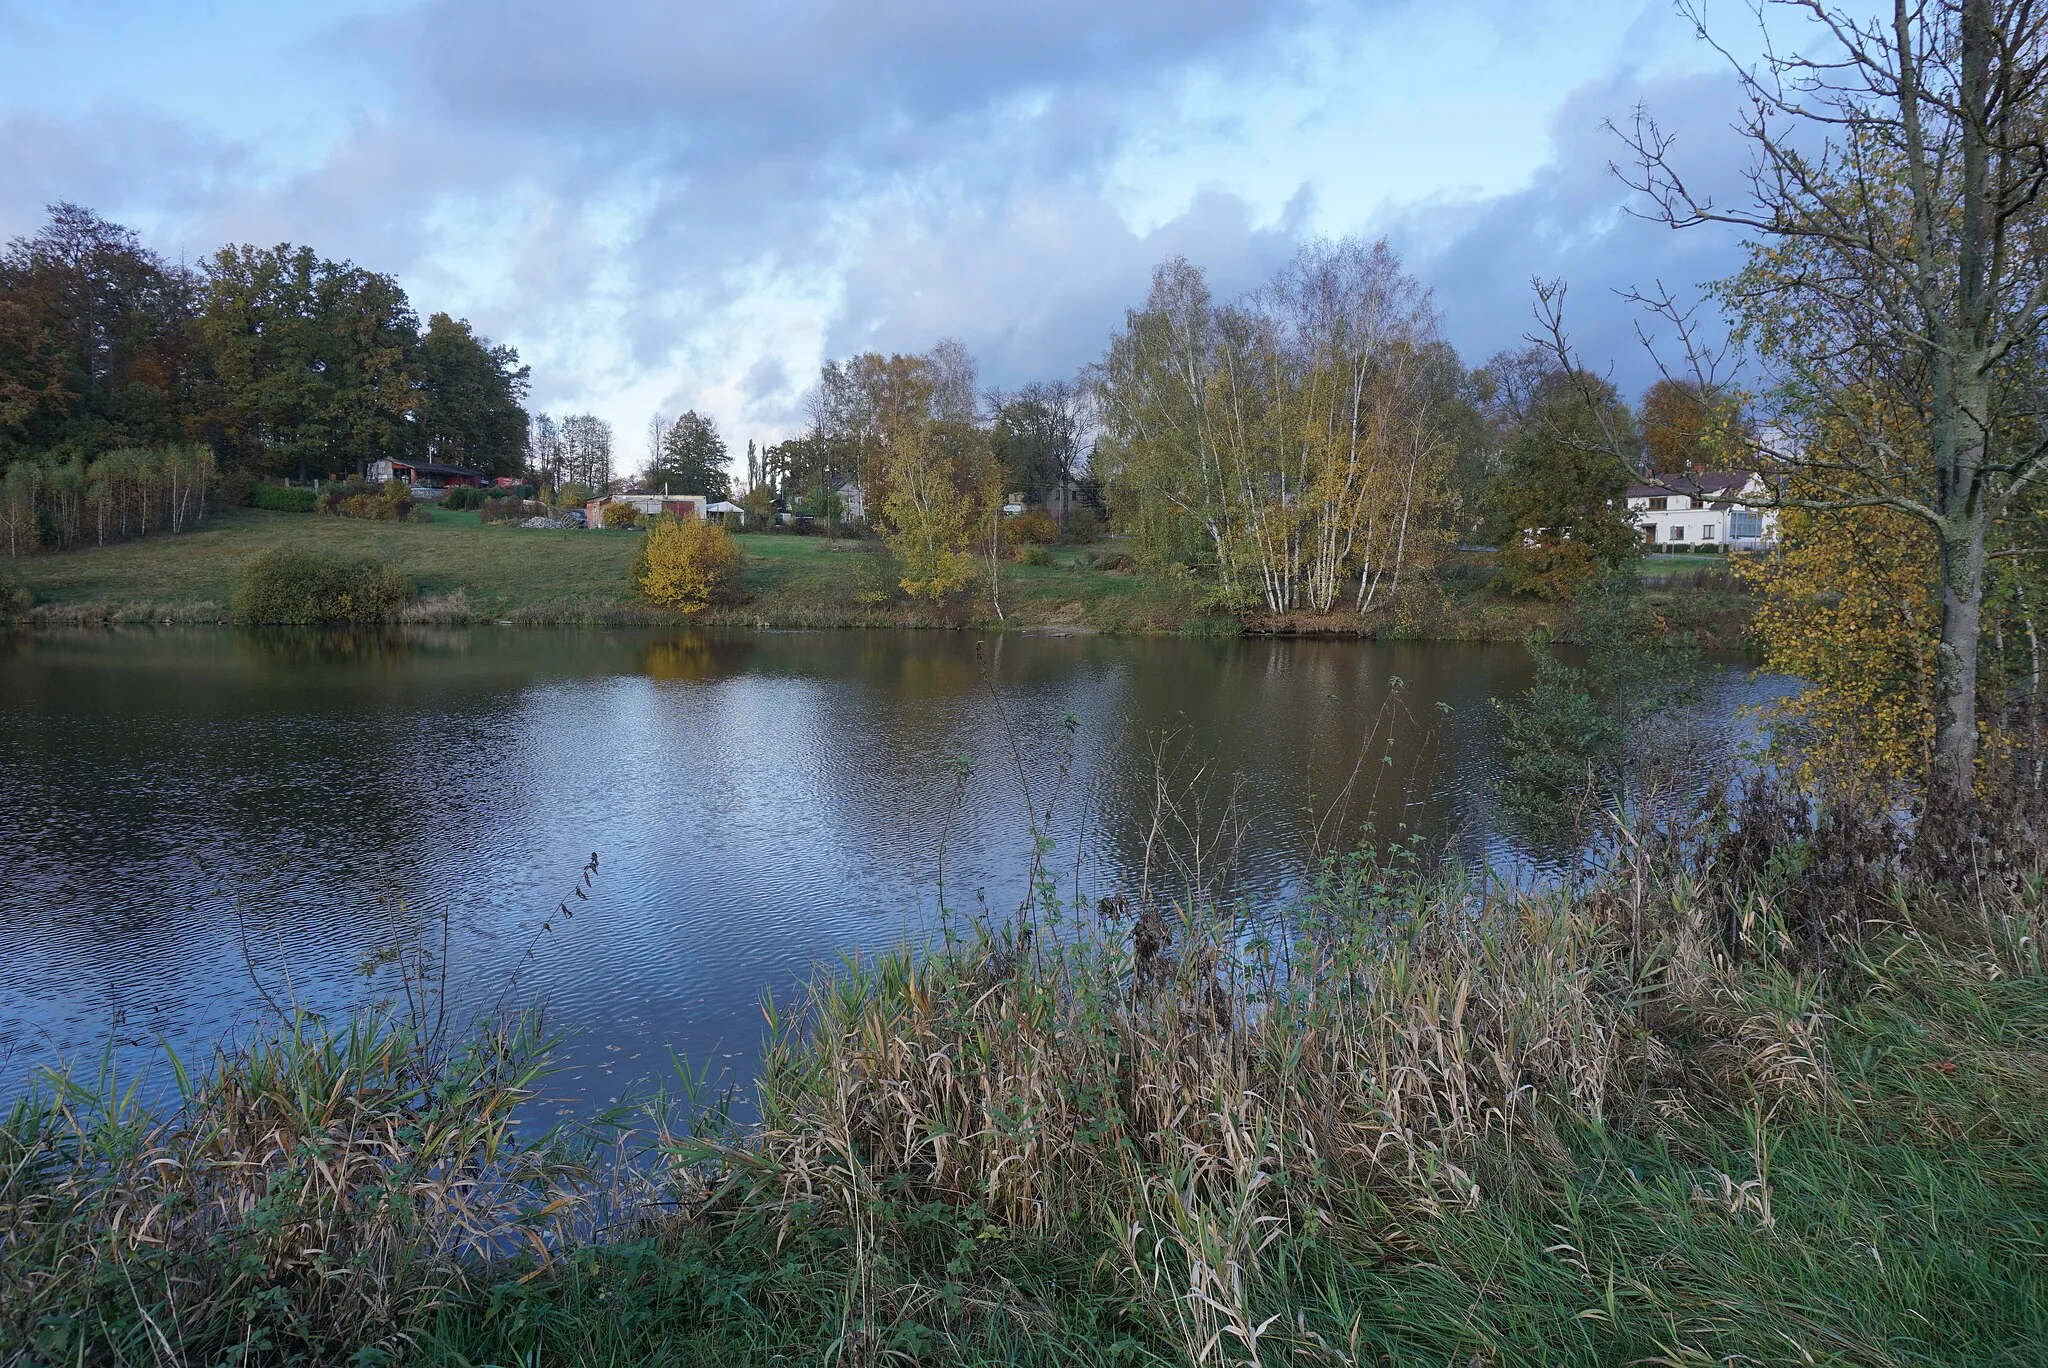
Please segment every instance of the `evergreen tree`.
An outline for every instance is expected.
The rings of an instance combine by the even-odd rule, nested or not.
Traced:
[[[727,445],[711,419],[692,410],[678,417],[667,429],[657,455],[646,473],[646,483],[657,492],[665,486],[676,494],[701,494],[716,502],[731,498],[731,483],[727,465]]]

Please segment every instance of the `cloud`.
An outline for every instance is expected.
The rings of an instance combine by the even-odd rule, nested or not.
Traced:
[[[1654,320],[1622,293],[1662,285],[1680,298],[1697,299],[1702,285],[1738,269],[1743,251],[1735,236],[1717,227],[1677,230],[1641,216],[1649,210],[1610,170],[1610,162],[1626,162],[1627,148],[1605,122],[1625,125],[1639,104],[1685,135],[1677,154],[1691,183],[1725,197],[1737,193],[1749,152],[1729,125],[1734,108],[1732,83],[1719,73],[1649,78],[1630,73],[1583,86],[1566,100],[1553,122],[1555,153],[1514,193],[1472,202],[1421,205],[1390,215],[1384,230],[1406,253],[1409,265],[1432,286],[1449,335],[1471,365],[1499,350],[1518,349],[1535,324],[1532,277],[1567,283],[1567,326],[1588,365],[1612,368],[1625,393],[1637,393],[1656,377],[1655,364],[1635,334],[1639,324],[1655,333]]]
[[[1181,253],[1205,267],[1220,297],[1254,286],[1312,232],[1389,234],[1437,295],[1454,342],[1475,361],[1525,328],[1530,274],[1569,276],[1587,353],[1621,355],[1633,345],[1608,285],[1721,275],[1730,256],[1725,240],[1677,236],[1622,218],[1600,122],[1647,96],[1681,128],[1726,123],[1728,92],[1709,80],[1619,68],[1613,53],[1654,47],[1647,0],[1536,0],[1501,12],[1477,0],[1323,0],[972,4],[956,0],[774,0],[758,6],[422,0],[262,37],[263,66],[302,73],[304,108],[284,107],[290,83],[272,77],[263,100],[203,109],[184,94],[156,106],[114,93],[68,107],[0,96],[0,227],[26,232],[46,198],[71,197],[133,222],[174,255],[233,241],[298,241],[400,276],[420,311],[451,310],[532,363],[537,406],[595,410],[635,435],[651,411],[712,411],[736,448],[790,429],[820,359],[862,348],[920,350],[944,335],[966,340],[993,384],[1066,373],[1096,357],[1161,260]],[[186,51],[214,54],[224,92],[259,45],[226,23],[216,42],[188,34]],[[75,47],[73,83],[88,93],[99,70]],[[1455,73],[1457,98],[1430,89],[1423,70]]]

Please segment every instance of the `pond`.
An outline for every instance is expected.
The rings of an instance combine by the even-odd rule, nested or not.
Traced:
[[[121,632],[0,639],[0,1098],[19,1091],[32,1067],[70,1058],[89,1071],[108,1047],[131,1070],[171,1047],[190,1057],[258,1021],[265,994],[333,1010],[372,992],[358,966],[417,926],[448,927],[450,978],[464,1004],[539,1000],[563,1040],[562,1105],[602,1105],[671,1068],[670,1053],[744,1082],[761,1037],[764,992],[786,1001],[816,965],[934,933],[942,883],[949,916],[1014,914],[1034,846],[1026,802],[1044,812],[1063,897],[1125,892],[1194,850],[1242,896],[1282,905],[1319,855],[1355,845],[1365,831],[1447,844],[1469,862],[1539,868],[1560,853],[1504,825],[1488,795],[1498,769],[1495,700],[1526,686],[1531,663],[1519,646],[835,632],[746,634],[478,629],[372,633]],[[1774,688],[1732,663],[1709,666],[1703,716],[1721,723]],[[570,893],[594,853],[586,899]]]

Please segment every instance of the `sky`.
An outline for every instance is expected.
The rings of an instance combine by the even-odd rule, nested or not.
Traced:
[[[0,238],[34,231],[48,202],[72,199],[136,229],[165,256],[196,262],[225,242],[298,243],[397,276],[420,314],[446,310],[516,348],[533,369],[530,408],[608,417],[628,463],[641,452],[649,417],[694,408],[714,416],[735,451],[794,432],[821,361],[862,350],[917,351],[954,336],[976,353],[986,386],[1065,376],[1098,356],[1163,259],[1185,254],[1224,299],[1255,286],[1311,237],[1385,237],[1433,294],[1445,334],[1472,365],[1531,329],[1531,277],[1566,279],[1573,341],[1632,394],[1656,375],[1620,291],[1659,282],[1682,294],[1734,269],[1742,244],[1720,228],[1677,232],[1630,214],[1631,194],[1608,168],[1627,151],[1605,121],[1626,125],[1641,104],[1678,136],[1678,160],[1700,184],[1734,194],[1745,162],[1733,76],[1668,3],[1609,0],[1080,0],[781,0],[711,5],[670,0],[377,0],[359,4],[232,0],[0,2]],[[1754,30],[1733,0],[1717,33],[1739,53]]]

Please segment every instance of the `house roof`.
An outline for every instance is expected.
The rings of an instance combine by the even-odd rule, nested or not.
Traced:
[[[1674,474],[1662,477],[1661,482],[1632,485],[1625,494],[1629,498],[1652,497],[1674,493],[1712,498],[1723,498],[1747,485],[1753,473],[1746,472],[1705,472]]]
[[[413,471],[417,474],[466,476],[481,476],[482,472],[454,465],[427,461],[393,458],[392,462],[394,466],[402,466]]]

